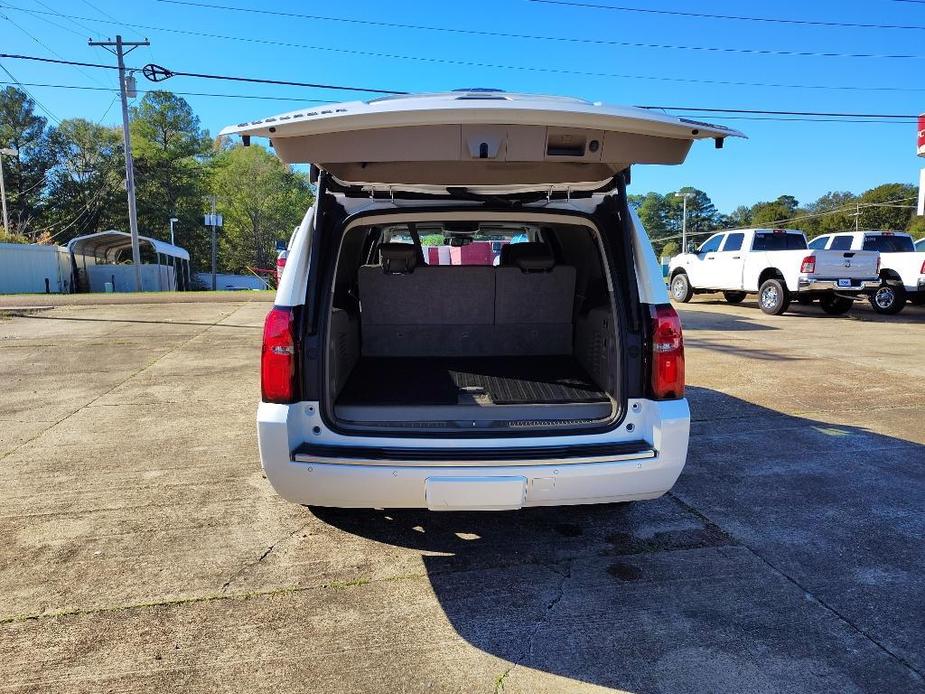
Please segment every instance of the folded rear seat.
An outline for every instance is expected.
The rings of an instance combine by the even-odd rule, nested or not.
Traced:
[[[366,356],[395,357],[423,357],[572,354],[572,308],[575,286],[575,269],[556,265],[545,244],[513,244],[524,248],[502,255],[503,262],[509,259],[513,267],[457,266],[428,266],[419,264],[415,247],[409,244],[387,243],[380,246],[381,264],[360,267],[358,277],[361,311],[362,354]]]

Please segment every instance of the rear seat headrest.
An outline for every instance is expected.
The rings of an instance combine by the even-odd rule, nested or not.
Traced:
[[[417,264],[417,251],[414,245],[405,243],[382,243],[379,248],[381,263],[384,272],[392,274],[405,273],[412,273]]]
[[[550,250],[546,244],[541,242],[525,242],[521,243],[511,243],[502,247],[500,265],[508,267],[512,266],[517,267],[524,271],[549,271],[555,266],[555,260]]]

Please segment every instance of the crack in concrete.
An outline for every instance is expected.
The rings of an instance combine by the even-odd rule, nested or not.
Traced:
[[[733,538],[736,544],[744,548],[772,571],[801,591],[804,597],[828,612],[897,663],[903,667],[919,681],[925,680],[925,676],[910,662],[868,633],[836,608],[815,594],[795,578],[776,565],[760,552],[746,543]],[[674,501],[683,509],[699,518],[703,522],[719,527],[714,521],[692,505],[682,500],[672,492],[665,494]]]
[[[221,591],[225,592],[233,582],[239,578],[248,570],[259,564],[279,545],[291,539],[308,527],[310,523],[305,523],[288,534],[272,543],[255,561],[246,563],[227,580],[221,587]]]
[[[507,680],[516,668],[523,663],[525,659],[533,657],[536,638],[539,632],[548,621],[552,612],[565,596],[565,584],[571,577],[576,557],[572,557],[562,562],[547,564],[550,569],[562,577],[556,589],[555,595],[547,604],[544,612],[528,636],[525,652],[519,657],[500,675],[496,678],[494,690],[495,694],[502,694]],[[561,572],[557,571],[555,567],[561,564],[565,564],[565,570]]]

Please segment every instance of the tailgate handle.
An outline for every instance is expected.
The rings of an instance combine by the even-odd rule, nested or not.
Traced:
[[[850,258],[852,257],[856,254],[853,252],[845,252],[843,257]]]
[[[742,257],[739,255],[734,255],[736,256],[732,256],[732,259],[739,259]]]

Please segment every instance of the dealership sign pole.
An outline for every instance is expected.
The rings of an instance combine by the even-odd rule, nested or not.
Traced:
[[[917,146],[917,155],[920,157],[925,157],[925,114],[921,114],[918,119]],[[920,172],[920,184],[918,197],[917,214],[920,216],[925,216],[925,167]]]

